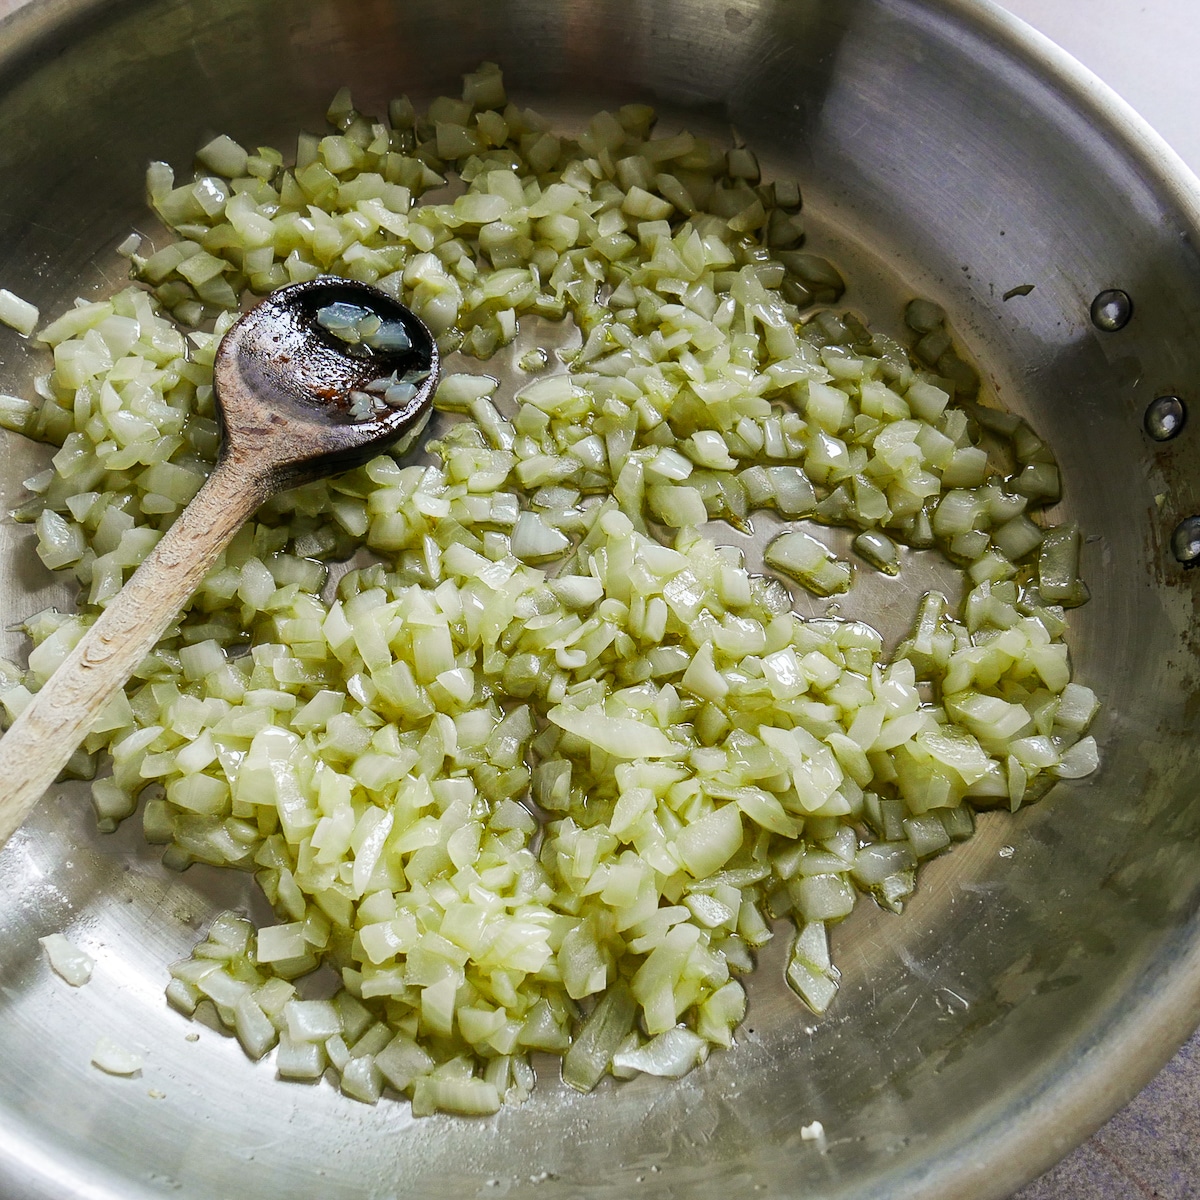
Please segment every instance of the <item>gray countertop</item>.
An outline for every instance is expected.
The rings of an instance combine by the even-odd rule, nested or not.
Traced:
[[[1191,169],[1200,174],[1200,74],[1195,65],[1200,58],[1200,7],[1195,0],[1002,0],[1002,5],[1060,45],[1107,83],[1160,133]],[[1143,1197],[1182,1200],[1200,1196],[1200,1037],[1197,1033],[1138,1097],[1059,1165],[1014,1196],[1011,1200],[1138,1200]]]

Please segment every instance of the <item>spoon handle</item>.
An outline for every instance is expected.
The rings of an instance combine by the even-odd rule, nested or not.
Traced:
[[[270,490],[265,478],[247,470],[243,463],[224,456],[198,493],[86,634],[0,739],[0,847],[17,829],[86,735],[95,718],[151,650],[246,518],[261,504]]]

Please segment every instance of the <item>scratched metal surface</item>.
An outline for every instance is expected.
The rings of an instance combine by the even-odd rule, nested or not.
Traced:
[[[825,1020],[808,1018],[782,984],[783,939],[763,955],[740,1043],[676,1085],[643,1079],[578,1098],[547,1069],[531,1102],[485,1121],[413,1120],[400,1102],[364,1108],[328,1086],[282,1085],[225,1037],[187,1024],[163,1004],[164,965],[187,952],[209,915],[233,903],[264,917],[244,880],[199,869],[169,875],[131,828],[100,838],[76,789],[58,789],[0,857],[0,1192],[13,1198],[328,1197],[337,1200],[451,1196],[627,1197],[1000,1198],[1050,1164],[1143,1084],[1191,1028],[1200,975],[1196,922],[1200,866],[1186,846],[1200,830],[1192,780],[1196,777],[1194,587],[1163,555],[1172,521],[1200,507],[1193,457],[1152,455],[1139,434],[1141,407],[1160,387],[1188,388],[1200,369],[1200,265],[1188,240],[1197,228],[1197,195],[1152,142],[1068,63],[1049,69],[987,5],[949,0],[555,0],[336,3],[332,0],[29,0],[0,31],[0,281],[49,310],[121,282],[113,246],[144,221],[140,170],[151,156],[185,163],[202,135],[222,129],[255,146],[318,120],[330,93],[348,80],[367,106],[402,88],[429,97],[484,57],[504,63],[512,93],[566,120],[599,104],[651,99],[671,122],[724,131],[733,122],[769,165],[804,179],[813,248],[828,250],[855,282],[846,300],[886,329],[912,291],[943,302],[998,397],[1029,416],[1061,451],[1070,513],[1084,522],[1094,599],[1073,622],[1078,673],[1105,695],[1103,773],[1015,817],[986,817],[976,838],[931,865],[902,919],[864,905],[836,933],[844,989]],[[71,597],[36,565],[26,529],[0,525],[0,624]],[[842,607],[897,630],[934,569],[921,559],[898,583],[881,580]],[[97,957],[94,981],[76,992],[49,975],[35,938],[62,929]],[[1102,339],[1086,322],[1089,297],[1115,281],[1134,291],[1139,318],[1123,333]],[[86,1062],[101,1032],[146,1056],[138,1081],[101,1077]],[[0,501],[10,508],[45,451],[6,439]],[[37,356],[8,334],[0,344],[5,390],[20,390],[41,367]],[[824,1154],[798,1131],[815,1118],[830,1134]],[[1018,282],[1036,286],[1018,302],[998,298]]]

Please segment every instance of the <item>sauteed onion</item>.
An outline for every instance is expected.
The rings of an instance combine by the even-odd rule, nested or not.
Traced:
[[[47,567],[71,570],[81,583],[81,613],[31,616],[29,670],[7,666],[0,703],[17,714],[198,488],[217,450],[210,362],[242,295],[330,272],[377,283],[413,307],[460,363],[436,395],[451,421],[422,466],[386,458],[272,501],[239,533],[175,627],[100,719],[72,768],[89,775],[105,750],[113,769],[91,785],[98,817],[108,829],[141,807],[145,832],[177,869],[199,861],[253,871],[279,918],[265,929],[227,913],[172,975],[167,997],[187,1014],[208,1004],[256,1059],[274,1048],[280,1076],[312,1079],[333,1068],[345,1093],[373,1103],[386,1085],[411,1095],[414,1112],[486,1113],[529,1094],[533,1051],[561,1054],[566,1082],[587,1091],[606,1073],[681,1075],[731,1039],[746,1010],[740,976],[783,916],[797,927],[788,981],[818,1014],[838,990],[826,932],[867,892],[897,911],[912,890],[918,863],[972,833],[974,806],[1018,806],[1095,768],[1094,694],[1071,679],[1063,607],[1083,602],[1078,531],[1038,516],[1060,493],[1053,455],[1022,419],[986,405],[935,304],[909,306],[912,352],[834,306],[846,285],[832,264],[806,251],[796,184],[762,183],[755,155],[681,133],[653,137],[654,113],[639,104],[598,116],[574,139],[506,100],[501,74],[487,65],[420,117],[403,97],[375,121],[338,93],[325,138],[301,136],[294,161],[220,137],[200,150],[197,177],[179,185],[163,163],[148,172],[152,205],[179,237],[147,256],[125,243],[140,286],[71,309],[39,333],[55,358],[34,399],[0,397],[3,424],[60,446],[24,509]],[[963,571],[967,594],[958,612],[937,592],[923,598],[910,635],[889,658],[875,629],[830,615],[801,619],[782,580],[754,572],[709,522],[744,531],[767,510],[781,527],[764,560],[817,597],[845,593],[859,571],[903,572],[904,546],[943,553]],[[534,317],[573,320],[579,343],[558,356],[523,354],[530,381],[508,398],[480,366]],[[309,998],[307,977],[324,963],[341,984],[331,1000]],[[838,557],[818,525],[853,529],[856,560]],[[326,564],[364,549],[376,558],[331,582]]]

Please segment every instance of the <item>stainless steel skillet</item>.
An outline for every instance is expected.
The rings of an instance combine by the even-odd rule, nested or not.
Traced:
[[[547,1196],[999,1197],[1046,1166],[1137,1089],[1196,1023],[1199,983],[1195,601],[1200,573],[1184,573],[1168,549],[1177,522],[1200,511],[1196,423],[1173,443],[1152,443],[1141,431],[1145,405],[1165,391],[1193,400],[1200,371],[1200,210],[1195,183],[1152,135],[1098,85],[984,4],[905,0],[739,0],[735,3],[316,0],[28,0],[0,24],[0,282],[50,308],[120,283],[113,245],[145,221],[140,171],[151,156],[186,163],[203,134],[223,130],[257,146],[318,123],[332,90],[348,81],[368,107],[401,90],[431,97],[485,57],[504,64],[511,93],[561,119],[637,98],[658,104],[665,121],[720,133],[732,122],[771,168],[803,179],[812,246],[836,259],[854,283],[845,300],[885,328],[914,291],[941,301],[1001,400],[1026,414],[1059,451],[1068,488],[1065,510],[1084,524],[1093,601],[1074,616],[1078,674],[1105,696],[1103,772],[1015,818],[988,818],[976,839],[933,865],[903,919],[861,908],[837,939],[845,986],[834,1014],[809,1020],[782,986],[778,954],[764,956],[743,1041],[676,1086],[645,1080],[578,1099],[547,1076],[530,1104],[487,1121],[411,1120],[401,1103],[366,1109],[324,1088],[283,1086],[207,1029],[197,1044],[161,999],[164,963],[184,954],[214,908],[249,901],[239,879],[163,872],[133,828],[100,838],[80,797],[50,803],[0,859],[0,1185],[10,1197]],[[3,526],[3,622],[68,597],[35,566],[23,529]],[[71,993],[47,975],[35,938],[61,928],[97,952],[95,981]],[[131,1085],[99,1076],[86,1061],[101,1031],[144,1052],[146,1073]],[[1135,318],[1118,333],[1099,333],[1087,318],[1092,296],[1113,285],[1134,296]],[[1,501],[11,508],[39,453],[14,439],[4,447]],[[9,337],[2,343],[7,391],[42,368]],[[826,1154],[800,1139],[800,1126],[819,1118],[830,1135]],[[887,593],[887,610],[905,620],[912,595]],[[1002,293],[1027,282],[1035,290],[1005,303]]]

